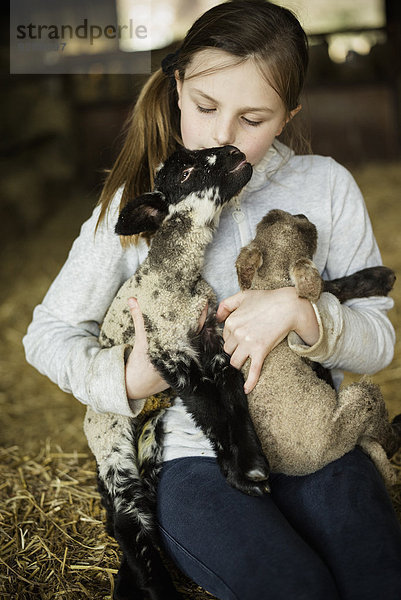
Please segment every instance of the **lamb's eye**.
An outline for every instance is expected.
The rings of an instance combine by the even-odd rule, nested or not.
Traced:
[[[189,167],[184,170],[181,175],[181,183],[183,183],[188,180],[192,171],[193,171],[193,167]]]

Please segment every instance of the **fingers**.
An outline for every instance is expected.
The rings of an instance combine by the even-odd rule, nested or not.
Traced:
[[[244,385],[244,390],[245,394],[249,394],[255,387],[259,379],[263,363],[263,361],[259,361],[255,359],[251,359],[251,364],[247,379]]]
[[[216,315],[217,321],[220,322],[224,321],[232,312],[238,308],[242,301],[244,296],[243,292],[238,292],[238,293],[223,300],[219,305]]]
[[[224,346],[225,351],[229,354],[231,354],[230,360],[230,364],[237,369],[240,370],[250,355],[248,351],[243,349],[241,346],[237,346],[233,352],[231,353],[227,351]]]
[[[238,345],[231,355],[230,362],[232,366],[239,370],[241,369],[249,357],[251,362],[247,379],[244,385],[244,390],[246,394],[249,394],[254,388],[258,382],[265,357],[265,353],[261,352],[257,353],[257,349],[251,353],[248,350]],[[225,351],[230,354],[226,349],[224,346]]]
[[[250,359],[250,366],[247,379],[244,385],[244,391],[247,395],[254,389],[259,379],[264,360],[267,354],[265,347],[260,347],[256,342],[249,341],[249,343],[239,343],[234,335],[229,334],[224,344],[224,351],[231,355],[230,364],[235,368],[239,370],[243,367],[248,358]]]

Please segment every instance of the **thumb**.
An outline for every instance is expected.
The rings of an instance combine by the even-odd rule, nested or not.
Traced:
[[[232,296],[225,299],[220,302],[216,315],[218,322],[222,322],[235,310],[239,307],[243,299],[243,292],[241,291]]]
[[[135,332],[136,344],[141,341],[146,343],[146,332],[144,322],[143,315],[138,302],[136,298],[130,297],[128,300],[128,304],[132,319],[134,324]]]

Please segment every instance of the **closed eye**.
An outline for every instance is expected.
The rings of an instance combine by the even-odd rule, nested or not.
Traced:
[[[245,117],[242,117],[242,118],[246,123],[247,124],[251,126],[255,127],[261,124],[263,122],[261,121],[253,121]]]
[[[217,109],[213,108],[206,108],[199,105],[197,105],[197,110],[202,113],[207,114],[213,113]],[[253,127],[259,126],[262,122],[263,121],[254,121],[249,119],[245,117],[242,117],[243,121],[248,125],[252,126]]]
[[[197,105],[197,110],[202,113],[210,113],[215,111],[217,109],[213,108],[205,108],[201,106]]]

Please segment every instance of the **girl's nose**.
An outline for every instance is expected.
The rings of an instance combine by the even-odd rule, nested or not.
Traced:
[[[235,139],[235,129],[232,123],[220,121],[217,119],[214,132],[213,138],[217,145],[220,146],[230,145],[234,145]]]

